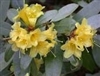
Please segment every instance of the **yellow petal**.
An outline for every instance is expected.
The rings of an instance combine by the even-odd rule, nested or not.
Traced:
[[[64,52],[64,57],[67,58],[71,57],[74,53],[73,51],[69,50],[68,50]]]
[[[81,26],[82,25],[88,25],[88,23],[86,19],[87,18],[83,18]]]
[[[51,45],[46,41],[42,41],[41,43],[40,41],[37,47],[38,47],[39,54],[42,56],[47,56],[48,52],[50,51]]]
[[[51,40],[51,41],[56,38],[57,31],[54,29],[54,25],[55,26],[53,22],[50,26],[52,26],[50,28],[44,31],[43,32],[44,35],[46,35],[47,39]]]
[[[33,46],[30,50],[30,54],[29,55],[33,58],[34,56],[35,58],[38,52],[37,48]]]
[[[40,29],[37,29],[31,32],[30,33],[31,44],[34,46],[37,46],[38,45],[38,41],[42,41],[46,40],[46,39],[45,35],[42,34]]]
[[[19,49],[14,41],[10,40],[8,41],[11,45],[12,43],[12,50],[14,51],[18,51]]]
[[[82,52],[80,50],[76,50],[74,54],[76,57],[80,59],[81,57]]]

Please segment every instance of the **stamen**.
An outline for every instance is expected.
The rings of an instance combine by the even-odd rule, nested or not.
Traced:
[[[100,45],[98,44],[94,41],[93,42],[94,44],[100,48]]]
[[[89,53],[89,51],[85,46],[86,51]]]
[[[56,55],[51,51],[50,51],[55,58],[56,58]]]

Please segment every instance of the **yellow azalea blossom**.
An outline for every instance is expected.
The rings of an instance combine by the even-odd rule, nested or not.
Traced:
[[[93,36],[84,34],[80,35],[79,35],[75,37],[76,41],[76,45],[80,48],[80,46],[82,46],[85,47],[83,46],[88,47],[93,46],[93,41],[92,40]]]
[[[82,20],[82,24],[76,23],[75,26],[76,24],[76,29],[74,33],[76,34],[74,35],[84,34],[82,33],[86,34],[91,35],[93,36],[96,31],[94,31],[94,29],[89,25],[88,24],[86,19],[85,18]]]
[[[10,40],[8,41],[11,45],[12,43],[12,50],[14,51],[18,51],[19,49],[14,41]]]
[[[57,42],[55,41],[57,32],[54,28],[55,24],[54,26],[54,22],[53,24],[52,22],[50,26],[47,30],[43,31],[43,33],[46,37],[48,41],[49,39],[51,42],[51,43],[55,44]]]
[[[38,45],[38,41],[42,41],[46,40],[46,36],[41,33],[43,32],[39,29],[35,29],[35,30],[30,32],[30,39],[31,43],[33,46],[37,46]]]
[[[78,49],[77,48],[74,42],[76,41],[72,38],[73,39],[69,40],[63,45],[61,47],[62,50],[65,50],[64,55],[65,58],[68,58],[72,56],[73,55],[77,57],[78,58],[82,57],[81,56],[82,51]]]
[[[47,56],[48,52],[49,52],[51,47],[53,47],[54,44],[50,43],[49,43],[46,41],[41,41],[37,43],[39,44],[35,47],[33,46],[30,51],[30,56],[32,57],[36,57],[36,56],[39,52],[40,56],[45,56],[43,57]]]
[[[39,18],[42,14],[43,16],[43,12],[41,11],[44,7],[39,4],[37,4],[29,6],[26,4],[25,4],[23,9],[20,10],[18,14],[14,19],[16,20],[18,18],[22,19],[25,23],[27,25],[33,26],[34,27],[36,23],[38,16]]]
[[[24,35],[19,37],[22,37],[15,41],[15,42],[18,48],[21,48],[19,49],[26,50],[24,49],[29,48],[33,45],[30,44],[31,40],[30,42],[30,37],[27,33],[26,35],[24,33]]]
[[[82,45],[86,47],[88,47],[93,46],[93,42],[92,39],[95,33],[96,33],[96,29],[95,31],[90,25],[89,26],[86,19],[84,18],[82,22],[82,24],[76,23],[76,29],[74,33],[76,36],[75,37],[77,42],[75,42],[81,46]]]
[[[47,39],[52,40],[56,38],[57,31],[54,29],[54,25],[55,27],[54,23],[52,23],[49,28],[50,29],[45,30],[47,31],[42,32],[46,35]]]
[[[15,22],[13,26],[12,25],[13,30],[11,30],[10,35],[10,39],[11,37],[12,41],[15,41],[18,37],[27,33],[27,31],[19,26],[22,24],[19,22]]]
[[[63,45],[61,47],[62,50],[65,50],[64,55],[65,58],[68,58],[73,55],[80,59],[82,51],[84,51],[84,47],[87,48],[87,47],[91,47],[92,46],[93,48],[93,37],[96,32],[95,28],[94,30],[90,25],[89,26],[86,19],[84,18],[81,24],[77,23],[75,24],[76,26],[76,28],[73,32],[74,36],[73,37],[69,37],[71,38]]]

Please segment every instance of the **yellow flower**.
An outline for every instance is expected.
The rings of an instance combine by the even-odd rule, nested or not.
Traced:
[[[30,55],[31,57],[35,57],[39,52],[40,56],[45,56],[43,57],[47,56],[47,55],[50,50],[50,48],[54,45],[50,43],[49,43],[46,41],[41,41],[37,43],[39,44],[35,47],[33,46],[30,51]]]
[[[26,30],[20,27],[21,23],[19,22],[15,22],[13,26],[12,27],[12,31],[11,29],[10,36],[11,40],[9,40],[9,43],[12,44],[12,50],[17,51],[19,49],[23,50],[22,51],[32,46],[30,43],[31,42],[30,39],[30,35],[28,35]]]
[[[43,32],[39,29],[35,29],[34,31],[31,31],[29,35],[30,35],[30,39],[31,43],[33,46],[37,46],[39,41],[43,41],[46,40],[46,36],[41,33]]]
[[[16,39],[17,39],[22,35],[26,34],[28,32],[26,30],[20,27],[21,23],[19,22],[15,22],[13,26],[12,25],[13,30],[11,30],[10,35],[10,39],[11,37],[12,41],[16,41]]]
[[[12,50],[14,51],[18,51],[19,49],[14,41],[10,40],[8,41],[11,45],[12,43]]]
[[[74,39],[70,39],[72,40],[69,40],[63,45],[61,47],[62,50],[65,50],[64,55],[65,58],[68,58],[72,56],[73,55],[77,57],[78,58],[82,57],[81,56],[81,54],[83,50],[81,50],[77,49],[77,48],[74,42],[76,41]]]
[[[25,34],[21,36],[19,36],[21,37],[17,40],[15,42],[18,48],[22,49],[23,50],[24,50],[31,47],[33,45],[30,44],[31,40],[30,42],[30,37],[27,33],[25,36]]]
[[[76,29],[74,33],[76,36],[75,35],[76,43],[77,44],[79,45],[77,46],[82,46],[82,45],[86,47],[94,46],[93,45],[93,40],[92,42],[93,37],[96,32],[96,30],[95,30],[89,25],[88,24],[86,19],[84,18],[81,25],[78,23],[76,23]]]
[[[88,24],[86,19],[84,18],[82,22],[82,24],[76,23],[76,27],[75,31],[73,31],[74,36],[73,37],[69,37],[71,38],[63,45],[61,47],[62,50],[65,50],[64,55],[65,58],[68,58],[73,55],[80,59],[82,51],[84,51],[84,47],[87,47],[85,48],[90,47],[92,46],[93,48],[93,37],[96,32],[96,30],[95,30],[90,26]]]
[[[76,47],[77,45],[79,49],[80,48],[82,47],[80,46],[87,47],[93,46],[93,41],[92,40],[93,36],[92,38],[91,35],[81,34],[83,35],[79,35],[75,37],[76,41]]]
[[[50,29],[45,30],[43,33],[46,35],[47,39],[52,40],[56,38],[57,31],[54,29],[54,25],[55,27],[54,23],[52,23],[49,28]]]
[[[56,37],[57,32],[54,28],[55,24],[54,26],[54,23],[52,23],[49,28],[50,29],[48,29],[44,31],[43,32],[43,33],[46,37],[48,41],[49,39],[51,43],[55,44],[57,42],[55,40],[57,36]]]
[[[82,33],[86,34],[94,36],[92,35],[94,35],[96,31],[94,31],[94,29],[89,25],[88,24],[86,19],[85,18],[82,20],[82,24],[76,23],[75,26],[76,24],[76,29],[74,33],[76,34],[74,35],[84,34]]]
[[[29,6],[26,4],[25,4],[23,9],[19,11],[19,13],[14,19],[16,20],[18,18],[22,19],[25,23],[27,25],[33,26],[34,27],[36,23],[38,16],[39,18],[42,14],[43,16],[43,12],[41,11],[44,7],[39,4],[37,4]]]

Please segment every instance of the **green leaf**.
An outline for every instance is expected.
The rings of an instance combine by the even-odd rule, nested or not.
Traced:
[[[3,35],[8,36],[9,33],[11,29],[11,25],[9,23],[5,22],[0,22],[0,35]]]
[[[75,25],[76,21],[71,18],[66,18],[62,20],[61,21],[56,23],[55,28],[58,32],[59,33],[63,33],[70,34],[70,33],[75,27]]]
[[[96,39],[94,40],[95,42],[95,44],[93,48],[93,51],[92,51],[94,59],[97,65],[100,67],[100,47],[97,46],[98,44],[100,46],[100,40]]]
[[[63,54],[61,49],[60,48],[61,45],[58,43],[57,44],[53,50],[55,55],[57,56],[55,57],[51,54],[48,55],[45,59],[45,69],[46,73],[45,71],[46,75],[47,76],[60,76],[62,68],[63,60]]]
[[[89,4],[85,1],[79,1],[78,4],[82,7],[84,7],[88,5]]]
[[[5,70],[0,71],[0,76],[10,76],[11,75],[11,71],[7,69],[10,69],[8,67],[4,69]]]
[[[24,0],[11,0],[11,6],[14,8],[19,9],[17,8],[22,8],[24,5]]]
[[[22,69],[19,75],[20,76],[25,76],[27,72],[28,74],[29,72],[30,67],[29,69],[29,67],[25,70]]]
[[[1,53],[0,56],[0,71],[4,70],[9,64],[11,61],[11,59],[9,62],[5,62],[4,58],[5,54],[6,53]]]
[[[29,67],[26,68],[28,69],[23,70],[25,69],[21,68],[20,64],[21,62],[21,58],[19,57],[23,54],[22,53],[18,51],[14,53],[13,61],[14,73],[15,76],[25,76],[26,73],[29,72]],[[23,64],[24,66],[24,63]]]
[[[27,69],[31,62],[32,58],[30,56],[26,55],[22,55],[21,58],[20,64],[21,68],[25,70],[26,69]]]
[[[19,76],[20,72],[21,72],[20,61],[19,55],[19,51],[18,51],[14,53],[13,61],[14,73],[15,76]]]
[[[9,45],[6,45],[6,49],[5,56],[5,61],[8,62],[10,60],[14,53],[11,48],[11,45],[7,44]]]
[[[88,22],[89,24],[90,25],[94,28],[96,29],[100,27],[100,14],[99,14],[92,16],[88,18]]]
[[[16,9],[9,9],[7,12],[7,16],[10,21],[14,22],[14,17],[17,16],[18,13]]]
[[[80,10],[74,17],[75,20],[80,21],[82,18],[88,18],[99,13],[100,12],[100,4],[99,3],[100,1],[98,0],[97,2],[96,0],[93,1],[83,8],[82,10]],[[96,7],[94,8],[94,7]],[[95,9],[96,8],[96,9]]]
[[[59,10],[57,14],[53,17],[51,21],[54,21],[55,22],[60,20],[72,14],[78,7],[78,5],[74,3],[70,4],[69,4],[65,6],[60,9]]]
[[[4,40],[3,42],[1,37],[0,42],[0,54],[2,54],[5,50],[4,44],[5,46]]]
[[[30,72],[31,76],[38,76],[38,70],[36,66],[36,64],[33,58],[30,65]]]
[[[91,72],[93,72],[96,67],[94,60],[90,53],[85,50],[84,50],[82,54],[83,67],[84,67]]]
[[[10,4],[10,0],[0,0],[0,21],[4,21],[5,20],[7,15],[5,14],[7,14],[7,10],[8,10]]]
[[[44,15],[39,18],[37,22],[37,25],[39,25],[49,21],[50,20],[57,14],[57,10],[51,10],[46,12],[45,11]]]

